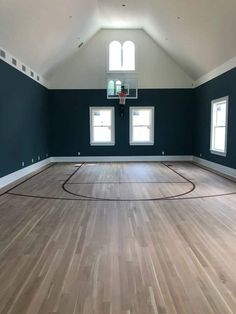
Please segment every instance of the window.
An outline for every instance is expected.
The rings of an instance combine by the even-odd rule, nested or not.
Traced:
[[[153,145],[154,143],[154,107],[130,107],[130,145]]]
[[[210,149],[212,153],[224,156],[226,156],[227,150],[227,130],[228,108],[228,97],[224,97],[224,98],[213,100],[211,104],[211,145]]]
[[[123,43],[123,45],[118,41],[112,41],[109,46],[109,71],[134,71],[135,69],[135,46],[133,42],[131,41],[127,41]]]
[[[93,145],[114,145],[115,141],[114,140],[114,107],[90,107],[90,144]]]
[[[130,41],[126,41],[123,45],[123,50],[122,48],[123,55],[122,64],[123,70],[130,71],[134,71],[135,69],[135,48],[134,43]]]
[[[120,91],[121,93],[122,86],[122,82],[119,80],[109,80],[108,85],[107,95],[111,97],[113,96],[117,96]]]
[[[122,62],[121,58],[122,54],[122,50],[121,43],[117,41],[114,41],[110,43],[109,48],[109,69],[110,71],[121,70],[122,66]]]

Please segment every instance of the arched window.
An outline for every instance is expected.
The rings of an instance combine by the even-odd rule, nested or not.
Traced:
[[[135,69],[135,46],[133,42],[131,41],[127,41],[122,44],[124,45],[121,45],[121,43],[117,41],[112,41],[109,46],[109,71],[134,71]]]
[[[113,80],[110,80],[108,83],[108,94],[109,96],[113,96],[115,93],[115,85]]]
[[[126,41],[123,45],[122,49],[123,53],[123,65],[122,63],[123,70],[130,71],[135,70],[135,47],[134,43],[130,41]]]
[[[122,56],[122,50],[121,43],[117,41],[114,41],[110,43],[109,48],[109,70],[111,71],[120,70],[122,65],[122,59],[121,54]]]
[[[121,92],[121,81],[119,80],[117,80],[115,86],[116,84],[116,94],[115,92],[116,95]]]

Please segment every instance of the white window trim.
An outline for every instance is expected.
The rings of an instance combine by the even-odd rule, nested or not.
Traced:
[[[153,146],[154,144],[154,129],[155,127],[154,123],[155,111],[155,107],[153,106],[134,106],[136,107],[131,106],[133,107],[129,107],[129,145],[132,146]],[[133,136],[132,117],[132,111],[135,110],[139,110],[141,109],[151,109],[152,114],[151,123],[152,129],[151,127],[151,132],[150,137],[151,137],[150,141],[146,142],[136,142],[132,141]]]
[[[107,73],[121,74],[122,72],[123,74],[125,73],[132,74],[130,73],[138,74],[137,69],[137,54],[136,45],[134,41],[129,39],[125,40],[122,41],[117,39],[114,39],[107,44],[106,53],[106,63]],[[117,41],[121,43],[121,44],[123,48],[123,44],[127,41],[132,41],[134,43],[135,47],[135,70],[110,70],[109,67],[109,46],[111,42],[116,41]]]
[[[211,103],[211,123],[210,142],[210,152],[213,154],[221,156],[226,157],[227,153],[227,148],[228,122],[228,112],[229,96],[226,96],[224,97],[212,100]],[[225,146],[224,151],[214,149],[213,146],[213,126],[214,128],[213,121],[214,104],[218,103],[224,101],[226,101],[226,116],[225,135]]]
[[[93,146],[114,146],[115,144],[115,112],[114,107],[100,107],[90,106],[89,115],[90,113],[90,145]],[[104,109],[110,109],[112,117],[111,118],[111,141],[109,142],[94,142],[93,135],[93,127],[92,114],[93,110],[102,110]]]

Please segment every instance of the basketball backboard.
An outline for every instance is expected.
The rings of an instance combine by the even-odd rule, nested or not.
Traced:
[[[107,99],[118,99],[119,97],[118,93],[119,94],[122,90],[123,91],[125,92],[127,96],[125,97],[128,99],[137,99],[138,97],[138,88],[137,79],[135,78],[128,78],[120,77],[116,76],[118,77],[109,78],[107,81]]]

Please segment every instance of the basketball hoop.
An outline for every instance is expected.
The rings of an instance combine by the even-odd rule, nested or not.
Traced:
[[[122,91],[118,93],[119,99],[119,104],[121,105],[125,105],[126,97],[127,97],[127,93]]]
[[[120,110],[120,116],[123,117],[124,117],[124,111],[125,105],[127,94],[125,91],[122,91],[118,93],[119,98]]]

